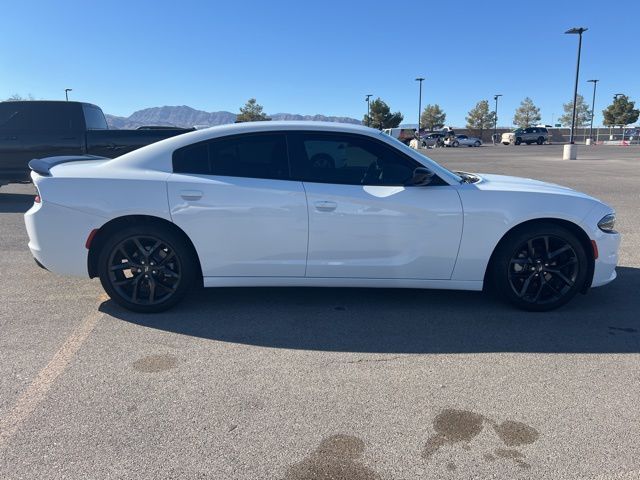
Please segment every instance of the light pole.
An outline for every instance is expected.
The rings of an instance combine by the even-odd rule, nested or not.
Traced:
[[[592,108],[591,112],[590,129],[590,138],[593,143],[593,124],[595,113],[595,106],[596,90],[598,79],[591,79],[586,82],[590,82],[593,83],[593,87]]]
[[[424,77],[419,77],[415,79],[415,80],[419,82],[419,98],[418,119],[418,129],[417,127],[418,136],[420,135],[421,125],[421,106],[422,86],[422,82],[424,81]]]
[[[372,97],[372,94],[367,94],[365,100],[367,103],[367,127],[371,126],[370,125],[370,97]]]
[[[65,93],[66,101],[70,100],[68,98],[68,92],[72,91],[72,89],[70,88],[65,88]]]
[[[614,95],[614,102],[619,98],[617,97],[623,96],[625,95],[621,93],[617,93],[615,94]],[[622,125],[622,142],[624,142],[624,125]]]
[[[580,60],[581,54],[582,34],[589,29],[582,27],[575,27],[566,31],[565,34],[579,34],[579,41],[577,59],[575,82],[574,88],[572,116],[572,120],[570,134],[570,139],[569,143],[574,145],[574,134],[576,118],[576,111],[577,93],[579,76]]]
[[[492,137],[493,143],[495,146],[497,135],[497,117],[498,103],[498,99],[503,95],[501,94],[498,94],[494,95],[495,104],[494,115],[494,132]]]

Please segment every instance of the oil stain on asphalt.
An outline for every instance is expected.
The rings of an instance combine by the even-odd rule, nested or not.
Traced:
[[[156,373],[172,369],[176,367],[178,363],[177,357],[171,355],[163,354],[161,355],[152,355],[146,356],[134,362],[133,365],[134,370],[145,373]]]
[[[362,440],[354,436],[340,434],[324,438],[318,448],[302,461],[290,467],[285,474],[284,480],[317,480],[321,479],[344,480],[379,480],[380,476],[361,462],[361,458],[364,452],[365,445]]]
[[[506,447],[517,447],[534,443],[539,437],[539,431],[523,423],[509,420],[498,423],[484,416],[470,411],[451,409],[445,409],[436,416],[433,423],[435,434],[428,439],[424,447],[422,455],[424,459],[428,460],[444,446],[458,444],[466,450],[471,450],[471,441],[481,433],[486,425],[490,426]],[[518,450],[511,448],[497,448],[493,454],[487,453],[482,457],[487,461],[494,461],[499,458],[511,460],[522,468],[530,468],[529,464],[524,461],[525,455]],[[451,471],[455,469],[455,464],[448,462],[446,468]]]

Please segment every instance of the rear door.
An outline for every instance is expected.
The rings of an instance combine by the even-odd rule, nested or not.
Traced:
[[[218,138],[178,149],[173,156],[174,173],[168,179],[168,197],[173,221],[187,233],[198,252],[204,277],[304,277],[305,273],[308,235],[307,202],[302,182],[290,180],[290,176],[285,135],[280,133],[258,133]]]
[[[387,144],[362,135],[335,133],[299,132],[288,135],[293,177],[303,180],[308,202],[309,218],[309,244],[306,276],[311,277],[325,277],[387,279],[450,279],[456,261],[462,230],[463,216],[460,198],[453,187],[441,181],[428,186],[405,186],[416,168],[422,166]]]

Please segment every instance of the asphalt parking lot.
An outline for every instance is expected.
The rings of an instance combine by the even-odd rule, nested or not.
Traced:
[[[526,176],[575,187],[615,206],[623,239],[618,280],[575,299],[559,311],[542,314],[520,312],[476,292],[343,289],[222,289],[199,292],[175,310],[154,316],[127,312],[106,298],[97,280],[64,279],[36,267],[29,253],[22,215],[33,203],[30,185],[8,185],[0,190],[0,479],[88,478],[337,479],[640,479],[640,213],[640,147],[581,147],[578,161],[562,161],[560,145],[500,147],[430,149],[425,153],[452,169]]]

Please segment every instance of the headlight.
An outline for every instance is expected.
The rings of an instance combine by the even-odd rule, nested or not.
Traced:
[[[603,231],[607,233],[613,233],[614,231],[616,217],[614,212],[603,217],[598,223],[598,228]]]

